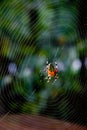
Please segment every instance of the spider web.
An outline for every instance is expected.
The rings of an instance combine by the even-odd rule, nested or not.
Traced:
[[[26,10],[30,9],[33,6],[31,5],[36,6],[34,7],[41,10],[39,11],[42,11],[42,17],[39,18],[39,21],[45,21],[41,24],[44,24],[45,28],[48,28],[44,31],[42,31],[43,33],[41,34],[42,38],[42,40],[40,36],[38,39],[39,42],[39,39],[43,41],[43,44],[40,46],[45,46],[46,48],[46,43],[48,44],[49,52],[49,56],[45,56],[45,62],[47,58],[49,62],[49,58],[52,62],[58,61],[61,57],[61,54],[65,48],[65,45],[62,45],[62,47],[58,46],[59,45],[53,46],[51,42],[51,37],[49,38],[47,39],[47,34],[48,36],[49,37],[50,33],[54,35],[55,35],[54,33],[56,29],[55,29],[56,27],[62,31],[55,33],[58,34],[58,38],[60,38],[61,37],[62,39],[59,39],[59,40],[62,44],[63,40],[62,42],[63,38],[61,36],[63,32],[63,36],[66,31],[67,34],[66,27],[64,27],[68,24],[63,25],[63,27],[60,26],[64,23],[61,23],[61,21],[65,20],[60,18],[60,22],[59,26],[54,27],[56,25],[58,21],[54,18],[58,16],[58,9],[60,4],[60,8],[64,8],[62,7],[64,3],[64,2],[67,3],[67,1],[52,1],[47,1],[47,3],[43,1],[41,0],[34,2],[30,2],[26,0],[25,1],[23,0],[18,1],[16,0],[11,1],[9,0],[9,2],[7,3],[3,2],[3,4],[0,10],[3,9],[4,23],[2,21],[1,25],[3,25],[2,28],[2,30],[0,30],[1,38],[2,40],[7,34],[8,36],[10,35],[13,42],[14,43],[11,43],[13,47],[11,48],[10,49],[10,54],[9,51],[7,57],[16,57],[17,60],[18,58],[18,62],[22,61],[24,58],[25,57],[19,54],[24,52],[25,49],[25,54],[25,55],[29,56],[29,61],[31,61],[34,52],[37,48],[37,45],[33,46],[33,44],[30,45],[31,49],[32,49],[31,53],[26,53],[29,50],[25,47],[26,46],[21,44],[22,42],[26,42],[26,39],[31,37],[30,33],[34,32],[32,30],[38,30],[40,22],[39,24],[33,22],[33,24],[31,32],[28,27],[28,23],[23,24],[23,20],[28,18],[28,13],[27,15]],[[8,5],[8,7],[14,6],[13,14],[14,17],[11,17],[11,19],[7,19],[10,13],[8,12],[12,11],[8,8],[7,9],[7,15],[4,11]],[[73,42],[73,34],[76,30],[75,29],[72,33],[72,30],[69,35],[72,37],[65,36],[67,40],[68,41],[70,42],[70,37]],[[71,17],[71,14],[69,13],[67,14],[68,9],[67,11],[66,7],[64,7],[66,12],[66,14],[65,18],[67,18],[67,22],[69,23],[72,21],[68,21],[68,18],[66,17]],[[77,22],[77,17],[76,19],[77,12],[75,13],[73,13],[73,15],[71,19],[74,19],[75,23],[74,21],[75,25]],[[36,91],[36,89],[35,89],[30,93],[29,100],[31,100]],[[68,106],[67,100],[65,100],[65,108],[61,109],[60,112],[61,114]],[[7,89],[8,97],[12,97],[14,94],[14,92],[10,93]],[[52,14],[51,7],[52,6],[56,7],[56,9],[54,12],[54,14]],[[14,12],[16,8],[16,5],[19,12],[19,14],[18,14],[14,14]],[[49,104],[49,107],[54,107],[58,105],[56,99],[55,103],[52,104],[55,106],[50,106]],[[15,74],[15,76],[20,77],[20,75],[17,69],[17,71]],[[18,84],[18,88],[19,90],[22,85],[21,80],[20,83]],[[4,101],[4,100],[8,102],[9,105],[11,103],[7,101],[9,100],[5,98],[1,99]],[[46,10],[48,5],[49,9],[47,15],[45,10],[45,8]],[[64,17],[63,13],[65,12],[60,12],[61,17],[63,18]],[[17,15],[19,15],[20,17],[18,22],[16,19]],[[50,58],[50,54],[54,49],[54,53],[52,54],[52,58]],[[79,35],[77,30],[75,34],[75,41],[76,39],[76,34]],[[4,49],[8,48],[9,46],[7,43]],[[32,37],[30,40],[30,43],[32,43],[33,39]],[[53,29],[49,26],[51,26],[51,24],[55,24],[53,25]],[[24,48],[24,50],[21,51],[22,45]],[[10,113],[10,111],[6,113],[6,116]],[[17,39],[16,36],[16,32],[18,32]],[[20,4],[24,4],[23,5],[21,8]],[[56,118],[56,113],[54,113],[54,114]],[[67,112],[66,114],[66,120],[67,118]],[[5,116],[4,115],[2,119],[6,117]],[[48,113],[44,113],[47,114],[50,112],[48,110]],[[39,58],[39,53],[37,57]],[[4,91],[5,87],[4,89],[3,87],[3,93]],[[43,106],[44,106],[44,104],[40,104]],[[23,16],[20,16],[22,13]],[[20,25],[19,29],[18,26],[18,25]],[[23,68],[21,71],[23,71],[24,67]],[[44,14],[43,12],[44,10],[45,12]],[[12,21],[14,21],[13,23],[12,25]],[[13,30],[18,29],[15,31]],[[5,73],[5,69],[4,72],[2,73]],[[24,98],[26,99],[25,95]],[[8,29],[5,28],[9,27],[8,28]],[[16,43],[17,41],[18,45]],[[26,63],[25,66],[27,66]],[[52,90],[51,88],[50,92]],[[5,97],[5,95],[2,96]],[[43,26],[42,29],[44,28]],[[11,29],[11,31],[13,32],[10,32]],[[11,33],[12,33],[12,37],[11,34]],[[27,73],[29,74],[28,71]],[[17,84],[17,79],[16,82]],[[54,85],[53,83],[52,86]],[[43,99],[44,101],[44,96]],[[11,4],[9,3],[11,2]],[[75,9],[74,11],[76,11]],[[74,24],[73,26],[75,26]],[[69,25],[68,27],[70,27]],[[61,27],[61,29],[59,28]],[[47,40],[45,40],[46,38]],[[71,96],[73,96],[72,94]],[[47,7],[46,5],[47,4]],[[24,9],[21,9],[22,8]],[[52,22],[49,22],[50,21]],[[21,23],[18,23],[19,22]],[[15,28],[12,28],[13,27]],[[50,28],[50,31],[49,29]],[[2,31],[3,30],[5,31]],[[11,79],[12,81],[12,78]]]

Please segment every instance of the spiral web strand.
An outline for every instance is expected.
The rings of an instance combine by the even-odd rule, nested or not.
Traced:
[[[24,60],[25,55],[28,57],[28,61],[31,62],[35,49],[36,51],[38,47],[37,43],[36,45],[30,44],[28,48],[31,48],[31,50],[29,53],[28,51],[26,43],[24,42],[28,41],[30,43],[34,42],[33,41],[33,37],[30,35],[34,32],[38,38],[38,41],[43,39],[42,43],[46,45],[45,41],[44,43],[45,38],[46,38],[46,34],[54,34],[56,26],[60,31],[61,32],[56,32],[58,35],[58,42],[63,45],[60,45],[63,47],[58,47],[59,45],[56,47],[52,46],[50,37],[47,42],[49,50],[51,49],[56,50],[54,54],[52,54],[53,56],[52,61],[54,61],[60,59],[62,54],[66,48],[64,44],[71,40],[72,44],[74,40],[73,35],[74,33],[75,41],[78,41],[77,38],[79,35],[75,28],[78,21],[77,16],[77,11],[75,7],[71,6],[71,10],[75,13],[72,14],[71,12],[67,13],[68,12],[68,8],[66,8],[66,6],[67,2],[63,0],[58,3],[56,0],[54,1],[48,1],[47,3],[41,0],[39,1],[33,2],[26,0],[18,0],[20,1],[14,0],[10,0],[7,3],[3,2],[0,8],[0,10],[2,10],[3,15],[0,27],[1,27],[0,32],[1,38],[1,42],[4,42],[3,40],[6,35],[7,40],[5,42],[8,40],[8,41],[10,41],[5,44],[6,46],[1,49],[4,50],[8,48],[9,50],[7,53],[6,51],[7,57],[12,57],[12,59],[16,59],[17,62],[21,64],[20,62]],[[72,111],[73,105],[69,105],[69,103],[66,97],[73,98],[73,91],[70,96],[70,94],[66,93],[66,88],[64,92],[62,95],[62,97],[64,96],[63,100],[62,98],[62,102],[63,103],[59,102],[60,107],[58,107],[58,114],[63,115],[59,117],[63,118],[63,116],[66,121],[68,119],[71,114],[72,116],[71,121],[72,121],[74,116],[78,116],[71,113],[73,113]],[[15,81],[18,87],[16,91],[19,91],[23,84],[22,84],[21,79],[19,84],[16,78],[15,80],[11,77],[6,77],[10,80],[14,80],[13,85],[14,85],[13,90],[14,91],[9,92],[9,86],[7,89],[4,87],[2,91],[0,90],[3,96],[2,95],[2,101],[6,100],[8,104],[8,107],[10,104],[9,100],[14,95],[15,85]],[[32,6],[42,12],[38,12],[43,14],[39,17],[39,18],[38,22],[34,21],[33,22],[32,29],[31,31],[28,27],[29,22],[28,18],[28,14],[26,10],[31,10]],[[53,111],[53,117],[54,117],[58,116],[56,112],[56,108],[58,105],[58,98],[56,98],[56,92],[53,92],[55,100],[53,100],[47,104],[48,108],[44,111],[46,111],[45,115],[50,114],[51,116],[51,111],[51,107]],[[42,95],[46,95],[48,99],[47,92],[43,90],[40,101],[42,102],[38,103],[42,105],[38,106],[39,109],[46,106],[47,101],[44,100],[45,96]],[[58,91],[57,84],[56,86],[54,83],[47,85],[47,89],[48,93],[52,94],[53,88]],[[64,73],[61,71],[65,81],[63,82],[61,84],[61,76],[58,82],[57,83],[62,85],[63,87],[65,84],[70,84],[69,80],[67,83],[65,82],[69,78],[64,77]],[[58,14],[58,8],[60,8],[65,9],[66,13],[66,16],[63,15],[64,11],[63,12],[59,12],[59,21],[55,18]],[[35,88],[30,94],[28,98],[30,102],[31,100],[30,106],[32,103],[32,98],[34,94],[35,96],[36,90]],[[42,31],[42,34],[41,34],[41,30],[37,35],[38,29],[39,28],[45,28],[45,31]],[[10,13],[12,6],[13,8],[13,16],[10,17]],[[1,120],[3,120],[10,112],[10,111],[3,116]],[[56,7],[55,8],[54,14],[52,14],[52,6]],[[1,75],[3,76],[6,72],[5,68]],[[20,76],[18,72],[16,72],[15,76],[20,77]],[[77,82],[74,82],[73,85],[78,86]],[[22,95],[25,100],[27,96],[23,95]],[[24,69],[24,66],[28,65],[24,65],[21,71],[25,70]],[[26,20],[27,22],[24,24],[23,20]],[[3,95],[5,90],[6,90],[6,94],[6,95],[5,95]],[[66,20],[64,25],[63,21],[64,20],[64,18]],[[42,23],[41,27],[39,27],[41,23],[39,22],[42,21]],[[72,21],[74,21],[72,27],[71,25]],[[9,48],[9,43],[10,45],[11,43],[12,49],[11,47]],[[17,13],[14,13],[16,9],[17,9]],[[59,26],[55,25],[59,22]],[[44,35],[42,39],[40,35]],[[49,59],[49,56],[45,56],[45,57]],[[8,98],[7,100],[5,96],[7,95]],[[19,49],[21,48],[25,48],[23,50]],[[78,120],[79,116],[75,118],[78,118],[75,120]],[[69,21],[69,19],[70,18],[73,20]],[[26,89],[24,94],[27,93]],[[51,28],[51,25],[53,25],[53,28]],[[69,32],[67,32],[67,29],[69,29]],[[66,31],[67,35],[64,35]],[[23,41],[25,44],[23,45],[22,46]],[[23,51],[25,54],[23,57]],[[70,109],[68,111],[68,105]],[[8,10],[5,12],[6,8]],[[47,14],[45,10],[49,11],[47,12]],[[18,22],[16,17],[18,17]],[[56,13],[56,16],[53,15]],[[49,53],[50,56],[50,50],[48,53]],[[62,37],[62,33],[64,37]],[[39,54],[37,54],[38,56],[39,58]],[[51,88],[49,91],[49,87]],[[71,78],[73,79],[72,75]],[[64,113],[62,112],[67,111]],[[49,10],[46,9],[49,8]],[[11,40],[8,39],[12,38],[11,39]],[[7,37],[10,36],[9,38]]]

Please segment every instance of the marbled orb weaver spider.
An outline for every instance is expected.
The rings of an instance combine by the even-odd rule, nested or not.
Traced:
[[[58,77],[58,66],[56,62],[55,61],[55,65],[53,65],[53,64],[48,62],[47,60],[46,63],[46,71],[47,77],[46,78],[48,83],[53,77],[54,81],[56,81]]]

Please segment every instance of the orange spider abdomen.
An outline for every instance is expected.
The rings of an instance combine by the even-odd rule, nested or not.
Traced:
[[[52,71],[48,70],[48,75],[52,77],[53,76],[55,76],[55,71]]]

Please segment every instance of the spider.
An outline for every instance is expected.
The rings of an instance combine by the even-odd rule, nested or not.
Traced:
[[[58,66],[56,62],[55,63],[55,67],[52,63],[48,63],[48,60],[46,63],[47,67],[46,65],[46,71],[47,77],[46,78],[48,83],[53,77],[55,80],[55,82],[58,77]]]

